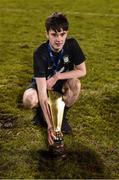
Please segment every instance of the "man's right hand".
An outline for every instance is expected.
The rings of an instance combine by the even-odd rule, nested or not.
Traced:
[[[55,138],[56,139],[55,133],[52,127],[48,129],[48,141],[49,145],[53,145],[54,143]]]

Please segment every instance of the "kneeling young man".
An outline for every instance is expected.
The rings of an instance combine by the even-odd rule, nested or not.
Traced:
[[[66,119],[66,113],[69,108],[75,103],[79,96],[81,88],[80,78],[86,75],[85,57],[77,41],[73,38],[67,38],[69,24],[67,18],[61,13],[54,13],[46,19],[45,25],[46,29],[46,36],[48,40],[39,46],[34,53],[34,77],[31,86],[24,92],[23,99],[24,106],[28,108],[37,108],[37,113],[39,113],[39,122],[43,118],[47,125],[48,131],[48,140],[49,144],[53,144],[54,135],[52,131],[50,131],[52,128],[52,124],[51,120],[48,115],[48,99],[47,90],[57,91],[62,93],[65,104],[65,108],[62,126],[62,132],[67,133],[71,133],[71,128]]]

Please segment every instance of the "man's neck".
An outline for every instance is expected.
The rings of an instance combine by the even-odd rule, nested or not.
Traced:
[[[49,44],[50,46],[52,51],[57,53],[61,51],[63,49],[54,49],[50,43]]]

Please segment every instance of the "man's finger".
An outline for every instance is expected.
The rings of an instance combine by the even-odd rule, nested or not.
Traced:
[[[54,142],[50,135],[49,134],[48,141],[51,146]]]
[[[48,141],[49,145],[53,145],[53,141],[50,139],[48,139]]]
[[[56,139],[55,132],[53,130],[50,130],[49,129],[48,134],[54,141]]]
[[[56,139],[56,135],[55,137],[54,132],[52,132],[50,133],[54,141]]]

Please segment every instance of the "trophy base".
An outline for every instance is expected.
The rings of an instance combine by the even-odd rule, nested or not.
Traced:
[[[54,144],[49,146],[49,152],[51,156],[51,157],[56,158],[58,158],[65,159],[67,155],[66,156],[66,152],[64,144],[62,144],[54,143]]]

